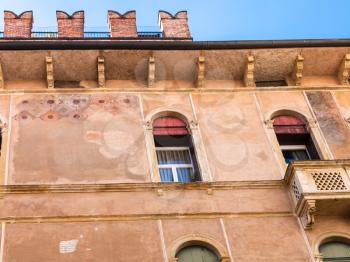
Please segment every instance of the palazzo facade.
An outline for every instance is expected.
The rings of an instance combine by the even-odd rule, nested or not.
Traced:
[[[0,33],[0,117],[1,139],[0,178],[0,262],[70,261],[214,262],[291,261],[350,261],[350,39],[267,41],[192,41],[185,10],[174,14],[159,10],[159,32],[141,32],[137,30],[135,10],[121,14],[115,11],[108,11],[109,32],[84,32],[84,11],[78,11],[71,15],[57,10],[57,32],[38,32],[33,30],[33,14],[30,10],[19,15],[5,10],[4,32]]]

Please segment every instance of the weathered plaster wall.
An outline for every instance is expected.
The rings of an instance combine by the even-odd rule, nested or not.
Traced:
[[[88,222],[84,223],[74,222],[65,223],[19,224],[7,224],[5,230],[4,261],[46,261],[49,257],[51,261],[99,261],[149,261],[156,262],[165,261],[164,256],[172,247],[176,240],[185,236],[194,235],[215,239],[228,254],[228,246],[235,261],[295,261],[299,262],[311,261],[308,254],[302,237],[294,217],[246,218],[238,218],[224,219],[223,225],[229,242],[225,242],[225,234],[219,219],[188,219],[166,220],[126,221],[104,222]]]
[[[174,219],[170,220],[162,220],[162,224],[165,243],[167,247],[171,247],[176,240],[183,237],[191,235],[204,236],[214,239],[224,247],[227,253],[228,253],[222,228],[219,219],[182,219],[180,220]]]
[[[225,223],[228,233],[233,255],[234,261],[244,262],[257,261],[265,262],[280,261],[302,262],[311,261],[300,230],[296,220],[294,217],[257,217],[253,218],[239,218],[225,219]]]
[[[4,95],[0,95],[0,119],[2,123],[6,123],[8,122],[10,106],[10,96],[5,94]]]
[[[257,92],[257,96],[261,107],[261,111],[264,117],[264,120],[267,120],[271,113],[281,110],[289,110],[299,112],[308,118],[311,118],[311,114],[302,91],[287,91],[285,92],[277,91]]]
[[[190,97],[188,93],[181,94],[181,93],[176,94],[162,93],[157,93],[153,94],[143,94],[142,97],[143,108],[145,117],[149,116],[158,111],[179,111],[192,117],[194,116],[193,111],[191,105]]]
[[[12,97],[12,118],[8,180],[10,184],[69,183],[84,183],[135,182],[150,181],[149,166],[147,157],[144,130],[144,119],[159,111],[180,111],[192,120],[198,119],[199,128],[211,173],[216,181],[229,181],[276,180],[281,179],[279,168],[274,151],[278,150],[269,137],[264,122],[269,118],[271,113],[284,109],[300,112],[308,119],[313,118],[302,91],[263,91],[265,92],[201,93],[195,92],[191,95],[187,93],[156,92],[149,94],[118,93],[100,94],[25,94]],[[335,158],[346,158],[350,149],[350,137],[344,118],[348,113],[347,94],[344,90],[336,93],[339,109],[331,96],[324,93],[307,91],[308,97],[321,128]],[[1,104],[7,112],[9,107],[7,99]],[[3,112],[2,117],[7,120],[7,115]],[[315,143],[324,143],[321,139]]]
[[[24,184],[29,183],[87,183],[96,182],[100,183],[109,182],[139,182],[149,180],[142,123],[138,97],[134,95],[114,94],[102,95],[82,95],[26,95],[14,97],[11,136],[11,147],[9,165],[10,174],[9,179],[10,183]]]
[[[198,118],[198,121],[208,158],[210,168],[215,180],[241,181],[242,180],[276,180],[280,179],[275,160],[274,160],[271,147],[268,142],[258,110],[252,93],[245,93],[217,94],[194,94],[193,98]]]
[[[350,91],[346,91],[342,90],[344,91],[333,91],[334,96],[336,104],[338,108],[341,115],[339,116],[346,121],[347,121],[346,126],[347,124],[349,128],[350,126],[350,103]]]
[[[326,140],[328,144],[332,151],[333,155],[335,159],[345,159],[350,157],[350,134],[345,122],[343,118],[340,114],[339,109],[330,91],[319,91],[311,92],[311,91],[306,93],[320,126]]]
[[[150,262],[163,261],[163,256],[160,241],[159,233],[156,221],[125,221],[121,222],[70,223],[36,224],[10,224],[6,225],[6,238],[4,249],[4,261],[9,262],[19,261],[24,262],[50,261],[54,262],[59,261],[119,261],[124,262],[135,261],[143,261]]]
[[[159,195],[156,190],[142,192],[130,190],[129,192],[109,192],[86,193],[82,194],[74,193],[27,194],[13,194],[7,195],[0,203],[0,217],[44,217],[71,216],[96,216],[100,215],[113,216],[127,216],[161,214],[203,214],[224,212],[229,214],[234,213],[286,213],[291,212],[291,207],[288,195],[284,188],[277,188],[271,189],[268,188],[264,189],[247,189],[225,190],[214,190],[213,194],[209,195],[206,190],[174,190],[164,191],[162,195]]]

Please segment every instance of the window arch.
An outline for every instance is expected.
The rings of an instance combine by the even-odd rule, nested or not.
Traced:
[[[188,124],[184,119],[171,115],[167,115],[163,116],[160,116],[154,119],[152,124],[153,128],[153,137],[156,151],[157,161],[160,178],[162,182],[187,182],[200,181],[201,179],[195,150],[190,130]]]
[[[320,159],[319,155],[313,140],[308,130],[308,124],[306,120],[299,116],[283,113],[285,114],[277,114],[271,119],[274,131],[286,164],[288,164],[294,160],[313,160]]]
[[[183,262],[187,260],[182,260],[191,254],[196,258],[200,258],[197,260],[193,260],[193,261],[198,262],[196,261],[214,262],[218,261],[222,262],[226,262],[230,261],[230,259],[226,249],[222,244],[213,238],[209,236],[200,234],[189,234],[181,237],[175,240],[170,246],[168,250],[168,255],[169,261],[173,262]],[[204,257],[212,260],[199,260]],[[192,259],[187,261],[192,262]]]

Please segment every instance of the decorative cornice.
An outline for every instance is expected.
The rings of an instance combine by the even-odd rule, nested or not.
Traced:
[[[161,190],[165,191],[170,190],[206,190],[210,189],[217,190],[246,189],[261,189],[284,188],[283,180],[272,180],[270,181],[251,181],[229,182],[203,182],[181,183],[127,183],[101,184],[72,184],[50,185],[4,185],[0,186],[0,194],[22,194],[45,193],[62,193],[107,192],[123,192],[146,191],[154,191]]]
[[[234,89],[230,88],[209,88],[199,89],[194,86],[191,88],[168,89],[156,87],[144,88],[134,88],[130,87],[124,88],[76,88],[44,89],[6,89],[0,90],[0,94],[21,94],[25,93],[32,94],[74,94],[87,93],[91,94],[96,93],[116,93],[120,92],[127,93],[174,93],[172,94],[181,93],[226,93],[247,92],[249,93],[253,91],[256,92],[283,91],[328,91],[332,90],[337,91],[347,91],[349,90],[341,86],[326,86],[328,87],[320,86],[307,87],[305,86],[294,86],[272,87],[259,87],[258,89],[254,87],[238,87]]]
[[[178,219],[208,219],[225,218],[248,217],[289,217],[293,216],[293,212],[241,212],[237,213],[231,212],[211,212],[209,213],[177,213],[155,214],[144,214],[122,215],[89,215],[67,216],[56,216],[34,217],[8,217],[0,218],[0,223],[51,223],[74,222],[85,222],[108,221],[127,221],[150,220],[157,220],[161,219],[164,220],[171,219],[169,220]]]

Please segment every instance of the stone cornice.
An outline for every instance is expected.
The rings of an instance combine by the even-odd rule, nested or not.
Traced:
[[[173,94],[180,93],[204,93],[241,92],[247,92],[284,91],[326,91],[330,90],[343,91],[349,91],[349,88],[346,86],[341,86],[337,85],[324,87],[325,86],[314,86],[310,87],[302,86],[292,86],[270,87],[248,87],[226,88],[204,88],[199,91],[197,87],[189,88],[179,88],[175,90],[172,88],[167,89],[161,88],[146,88],[146,84],[144,88],[81,88],[47,89],[0,89],[0,94],[44,94],[74,94],[85,93],[89,94],[100,93],[116,93],[120,92],[125,93],[173,93]]]
[[[56,216],[34,217],[6,217],[0,218],[0,222],[7,223],[50,223],[73,222],[85,222],[108,221],[127,221],[148,220],[185,219],[212,219],[225,218],[248,217],[290,217],[295,215],[291,212],[286,211],[284,212],[241,212],[237,213],[233,212],[221,212],[199,213],[176,213],[154,214],[144,214],[122,215],[90,215],[68,216]]]
[[[0,186],[0,194],[22,194],[45,193],[75,193],[108,192],[124,192],[147,191],[156,191],[161,190],[165,191],[172,190],[206,190],[210,189],[219,190],[244,189],[261,189],[284,188],[283,180],[272,180],[270,181],[253,181],[231,182],[204,182],[182,183],[125,183],[103,184],[76,184],[46,185],[41,184],[39,185],[4,185]]]

